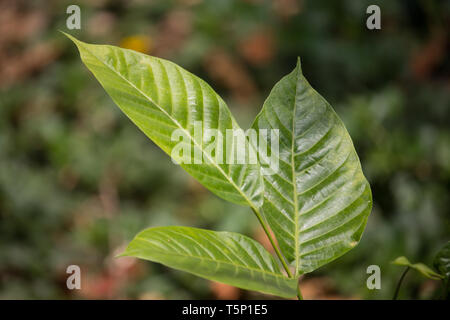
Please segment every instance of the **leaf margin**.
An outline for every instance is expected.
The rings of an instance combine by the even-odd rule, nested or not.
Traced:
[[[356,151],[352,140],[344,124],[330,104],[311,86],[304,76],[302,71],[300,57],[298,57],[296,66],[293,71],[286,75],[274,85],[269,95],[266,99],[261,110],[256,117],[251,127],[254,128],[260,128],[258,122],[260,117],[264,115],[266,104],[268,104],[271,98],[275,93],[278,87],[287,79],[293,75],[296,77],[295,98],[297,98],[298,81],[302,81],[305,86],[306,84],[307,89],[314,93],[318,99],[321,99],[330,112],[331,116],[337,121],[336,126],[341,126],[344,132],[345,139],[348,139],[351,149],[350,153],[355,157],[356,169],[361,176],[364,188],[360,195],[355,201],[364,195],[367,201],[367,207],[362,211],[366,212],[359,226],[351,236],[351,240],[345,248],[341,249],[341,252],[326,260],[324,260],[318,265],[310,267],[308,266],[300,267],[300,257],[302,254],[299,249],[300,246],[299,233],[295,233],[293,237],[295,240],[295,247],[293,251],[297,253],[293,260],[288,247],[284,245],[280,234],[276,232],[275,223],[271,223],[270,219],[264,209],[267,198],[266,194],[273,188],[267,186],[267,178],[263,176],[265,187],[264,202],[261,208],[262,213],[265,219],[269,224],[277,239],[283,254],[291,264],[295,265],[295,275],[311,272],[320,267],[327,264],[343,255],[356,246],[360,241],[372,209],[373,200],[370,185],[363,173],[359,157]],[[296,120],[295,115],[296,103],[294,103],[294,113],[292,117],[293,127]],[[295,164],[292,159],[291,164],[293,178],[295,175],[294,171]],[[281,117],[276,112],[272,112],[277,117],[276,120],[282,122]],[[294,142],[292,142],[291,151],[291,156],[294,157]],[[293,183],[294,189],[294,193],[298,194],[296,188],[296,183]],[[296,201],[292,201],[294,204],[294,210],[298,212],[298,204],[296,209],[295,205]],[[278,189],[277,191],[285,200],[286,196],[281,193]],[[280,216],[286,215],[282,211],[278,209]],[[298,219],[299,212],[294,216]],[[266,121],[271,125],[270,120]],[[298,200],[298,196],[293,199]],[[295,225],[299,225],[298,221]],[[304,132],[299,135],[304,135]],[[284,129],[289,130],[285,127]]]
[[[214,231],[192,227],[176,226],[161,226],[148,228],[138,233],[128,245],[124,252],[116,257],[133,257],[162,264],[168,267],[193,274],[199,277],[232,285],[243,289],[256,291],[286,298],[293,298],[297,295],[298,278],[289,278],[282,272],[278,263],[263,247],[260,243],[244,235],[235,232],[219,231]],[[174,262],[164,262],[162,258],[156,256],[162,253],[155,249],[152,258],[150,252],[143,252],[143,249],[139,249],[139,242],[143,241],[149,243],[144,239],[148,239],[152,232],[160,231],[168,237],[168,241],[174,241],[168,232],[175,229],[177,232],[190,231],[190,238],[195,234],[208,234],[216,237],[224,241],[213,244],[215,247],[219,243],[227,243],[231,239],[234,241],[239,240],[254,246],[263,259],[269,259],[272,268],[274,269],[270,272],[262,269],[259,270],[236,264],[236,273],[238,267],[244,270],[248,269],[252,275],[259,272],[262,278],[250,281],[236,278],[236,274],[233,277],[220,275],[217,278],[217,270],[220,264],[232,265],[230,262],[218,260],[218,265],[214,273],[206,274],[200,272],[200,263],[197,267],[197,270],[189,270],[178,265]],[[226,251],[226,255],[231,253],[241,259],[244,257],[237,255],[240,251]],[[189,256],[188,258],[202,260],[213,260],[196,256]],[[200,244],[209,250],[211,249],[206,242]],[[269,281],[267,281],[267,278],[276,282],[281,287],[278,287]],[[170,253],[172,257],[179,254]],[[198,252],[199,248],[194,249]],[[144,250],[150,250],[148,247]]]

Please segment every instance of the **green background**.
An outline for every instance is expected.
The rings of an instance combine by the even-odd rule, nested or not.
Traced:
[[[303,278],[301,284],[305,298],[390,299],[402,269],[389,263],[399,255],[405,255],[413,262],[421,261],[429,265],[439,248],[450,238],[450,95],[448,26],[450,21],[450,3],[446,1],[346,1],[245,0],[113,1],[55,1],[3,1],[0,7],[0,299],[88,299],[265,298],[269,297],[214,283],[155,264],[128,258],[114,258],[138,232],[150,226],[181,225],[245,233],[265,243],[264,234],[249,209],[228,203],[214,196],[179,168],[123,115],[80,61],[76,47],[57,30],[69,32],[83,41],[119,45],[171,60],[203,78],[225,99],[240,125],[247,128],[260,109],[272,86],[295,67],[297,55],[301,57],[304,74],[316,90],[330,102],[343,120],[354,142],[373,192],[374,208],[360,244],[345,256]],[[440,294],[440,284],[410,272],[399,298],[418,299],[437,298]],[[72,264],[80,265],[82,274],[82,290],[66,289],[66,267]],[[66,30],[66,7],[77,3],[81,8],[81,30]],[[372,3],[381,7],[381,30],[368,30],[366,9]],[[381,267],[381,290],[367,290],[367,267],[374,264]]]

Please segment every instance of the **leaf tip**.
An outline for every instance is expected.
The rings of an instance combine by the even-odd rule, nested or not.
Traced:
[[[74,42],[76,43],[78,40],[76,38],[69,34],[61,30],[58,30],[58,31]]]
[[[64,35],[69,39],[79,48],[81,44],[82,44],[84,43],[73,36],[61,30],[57,30],[60,32]]]
[[[302,70],[301,65],[301,60],[300,56],[297,57],[296,70],[297,68],[300,72],[301,74]]]

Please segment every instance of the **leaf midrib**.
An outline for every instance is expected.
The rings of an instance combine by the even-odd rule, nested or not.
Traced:
[[[223,170],[220,166],[218,166],[216,162],[212,161],[211,157],[207,154],[204,151],[193,138],[187,130],[182,127],[180,123],[164,110],[160,105],[156,103],[149,97],[131,82],[123,76],[116,70],[108,64],[103,61],[85,46],[86,51],[121,78],[132,87],[140,94],[147,99],[156,106],[187,135],[196,147],[197,146],[201,151],[203,155],[205,155],[208,159],[219,171],[225,178],[239,193],[247,202],[252,208],[256,209],[256,207],[250,199],[241,190],[227,174]],[[155,60],[159,58],[154,57]],[[183,82],[185,81],[182,76]]]
[[[286,277],[282,274],[272,273],[274,272],[264,270],[262,269],[258,269],[240,264],[234,264],[227,261],[216,259],[209,258],[201,256],[187,254],[177,253],[170,253],[170,257],[174,255],[182,257],[194,258],[200,260],[204,260],[212,262],[216,262],[233,266],[238,268],[251,270],[259,273],[266,274],[279,278],[288,279],[292,279]],[[155,252],[166,255],[169,255],[167,252],[161,251],[157,249],[152,249],[153,252]],[[137,238],[134,240],[138,240],[146,242],[153,244],[152,242],[144,238]],[[131,253],[132,251],[127,251],[124,253]],[[140,251],[137,248],[136,251]]]
[[[297,66],[297,72],[295,82],[294,107],[292,121],[292,133],[291,156],[291,164],[293,185],[294,215],[294,219],[295,229],[294,233],[295,239],[295,275],[297,275],[299,271],[300,258],[299,249],[299,220],[298,209],[297,188],[295,166],[295,157],[294,153],[295,137],[295,118],[297,106],[297,96],[298,84],[299,72],[299,66]]]

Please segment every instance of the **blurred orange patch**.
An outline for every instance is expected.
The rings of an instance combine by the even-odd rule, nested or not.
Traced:
[[[216,298],[222,300],[234,300],[239,299],[240,294],[240,290],[236,287],[227,284],[216,282],[210,282],[210,286],[211,290]]]
[[[235,99],[244,102],[252,98],[255,94],[256,90],[256,86],[250,74],[243,63],[222,49],[216,49],[206,55],[204,65],[206,70],[211,78],[230,90]]]
[[[267,64],[274,59],[275,51],[275,41],[273,36],[270,30],[260,30],[250,35],[241,41],[239,45],[239,50],[241,55],[251,64],[257,66],[261,66]]]
[[[131,36],[123,38],[120,43],[120,47],[124,48],[129,49],[143,53],[149,53],[151,49],[151,40],[148,36],[142,35],[133,35],[135,36]]]

